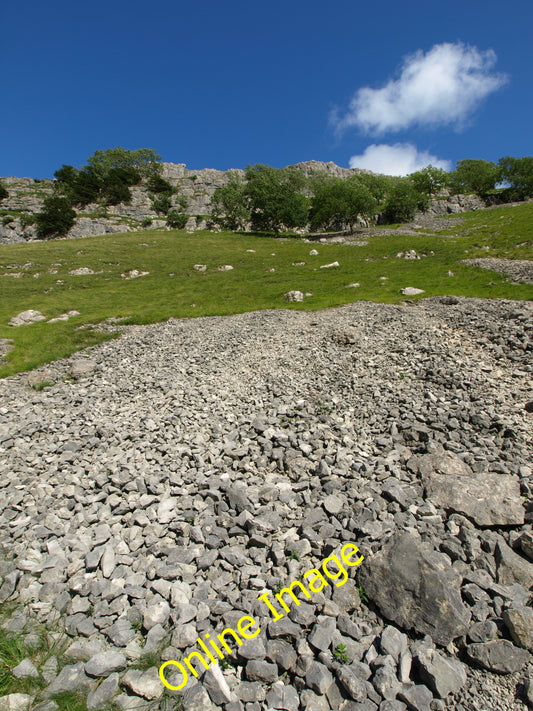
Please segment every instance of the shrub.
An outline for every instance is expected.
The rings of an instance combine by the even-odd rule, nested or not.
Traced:
[[[140,149],[131,151],[120,147],[116,147],[104,151],[98,150],[87,160],[88,165],[100,178],[105,179],[111,170],[118,168],[134,169],[139,172],[142,177],[147,177],[158,174],[162,169],[161,156],[151,149]]]
[[[167,214],[170,210],[172,205],[170,196],[168,194],[164,194],[157,198],[152,201],[152,209],[156,212],[160,214]]]
[[[3,184],[3,183],[0,182],[0,201],[10,196],[8,191]]]
[[[75,183],[78,176],[78,170],[74,167],[69,165],[63,164],[61,168],[54,173],[54,177],[56,178],[59,191],[65,192],[72,188]]]
[[[25,213],[23,214],[22,214],[20,218],[22,227],[25,228],[31,225],[35,224],[36,220],[35,215]]]
[[[8,215],[10,214],[3,216],[2,221],[2,223],[5,227],[8,223],[9,224],[15,220],[15,217],[12,215]]]
[[[72,208],[68,199],[64,197],[50,196],[45,198],[42,211],[36,215],[37,234],[39,238],[44,239],[65,235],[75,223],[76,213]]]
[[[158,175],[154,175],[148,179],[148,188],[152,193],[159,194],[163,194],[165,193],[169,195],[173,194],[173,187],[169,182]]]
[[[128,185],[120,182],[110,183],[105,185],[102,192],[105,199],[106,205],[116,205],[122,203],[127,204],[131,202],[132,195]]]
[[[170,210],[167,216],[167,225],[174,229],[184,229],[188,219],[188,216],[175,210]]]
[[[67,196],[73,205],[77,205],[81,207],[85,206],[90,203],[96,202],[100,194],[103,185],[102,181],[96,173],[90,168],[83,168],[77,175],[75,181],[71,184],[66,192]]]

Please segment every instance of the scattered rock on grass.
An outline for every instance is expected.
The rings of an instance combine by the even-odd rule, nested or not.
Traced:
[[[34,323],[40,321],[47,319],[40,311],[30,309],[25,311],[21,312],[15,316],[10,320],[9,325],[13,327],[17,327]]]

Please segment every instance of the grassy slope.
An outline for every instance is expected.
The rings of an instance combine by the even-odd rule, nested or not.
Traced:
[[[394,303],[402,300],[401,287],[412,286],[425,289],[425,296],[448,294],[507,299],[533,299],[533,285],[513,284],[502,275],[460,263],[460,259],[478,257],[533,258],[533,203],[465,214],[462,223],[435,235],[424,233],[413,236],[394,235],[370,237],[368,246],[310,244],[298,239],[275,240],[264,236],[156,231],[0,247],[0,338],[10,338],[16,346],[0,369],[0,378],[39,366],[110,337],[90,330],[75,330],[82,324],[101,322],[110,317],[128,317],[128,323],[149,323],[168,319],[227,314],[269,308],[320,309],[362,300]],[[53,325],[43,322],[17,328],[7,326],[11,317],[26,309],[37,309],[49,319],[71,309],[80,310],[80,316]],[[293,289],[312,293],[303,303],[287,304],[282,294]],[[425,257],[412,261],[395,258],[397,252],[412,249]],[[120,274],[132,269],[148,271],[150,275],[125,281]],[[68,272],[79,267],[89,267],[99,274],[75,277]],[[235,270],[219,273],[217,266],[231,264]],[[338,261],[339,268],[319,269],[320,265]],[[204,274],[193,270],[193,264],[207,264]],[[311,248],[316,247],[320,255],[308,256]],[[6,275],[12,272],[22,272],[18,279]],[[352,282],[361,283],[359,288],[346,288]],[[306,261],[305,266],[292,266],[296,261]]]

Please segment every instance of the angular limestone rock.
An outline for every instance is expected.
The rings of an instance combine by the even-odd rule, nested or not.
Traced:
[[[513,673],[522,669],[529,660],[530,656],[528,652],[515,646],[507,640],[496,640],[485,643],[478,643],[467,645],[466,652],[469,659],[488,670],[503,674]]]
[[[428,634],[439,644],[445,646],[456,637],[466,633],[470,615],[462,600],[459,592],[451,583],[453,572],[446,556],[433,550],[409,533],[402,533],[386,544],[376,555],[369,557],[360,568],[359,579],[368,597],[379,609],[384,616],[406,630],[414,629],[421,634]]]
[[[524,523],[524,512],[518,479],[512,476],[495,472],[474,473],[468,465],[453,452],[445,452],[441,454],[427,454],[416,458],[416,465],[425,487],[427,497],[444,509],[463,514],[473,520],[479,526],[520,525]]]

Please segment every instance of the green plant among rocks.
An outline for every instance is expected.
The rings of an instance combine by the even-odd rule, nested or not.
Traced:
[[[55,384],[52,381],[46,380],[34,384],[33,386],[32,384],[32,389],[38,392],[39,392],[45,389],[46,388],[51,387]]]
[[[333,655],[338,662],[344,664],[351,662],[346,652],[346,645],[342,644],[338,644],[334,651]]]

